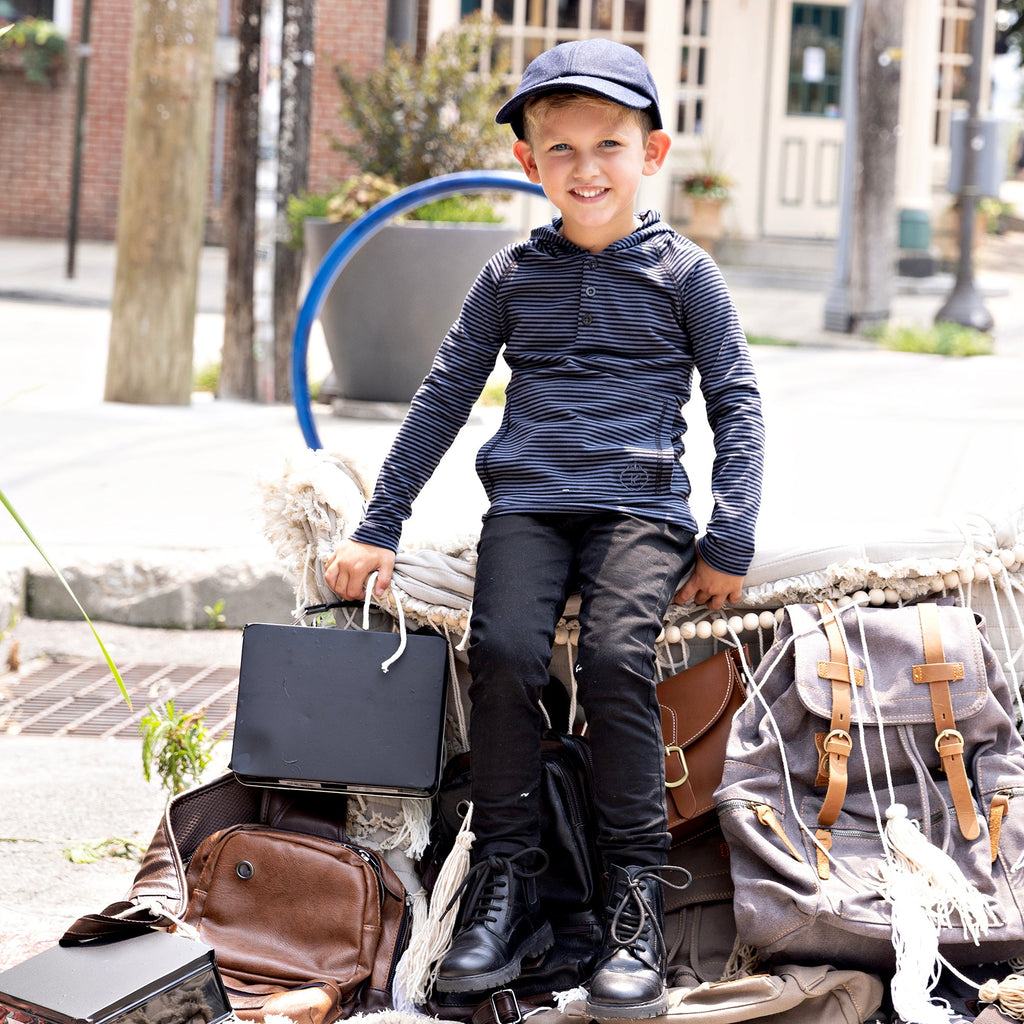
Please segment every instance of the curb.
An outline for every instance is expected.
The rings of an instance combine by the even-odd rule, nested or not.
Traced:
[[[291,623],[295,592],[276,565],[251,565],[243,560],[227,564],[206,554],[178,551],[164,554],[158,562],[140,558],[78,563],[60,569],[90,619],[136,627],[190,630],[210,628],[216,618],[218,627],[240,629],[250,622]],[[81,612],[56,575],[46,567],[0,570],[0,624],[5,625],[19,615],[42,620],[80,620]]]

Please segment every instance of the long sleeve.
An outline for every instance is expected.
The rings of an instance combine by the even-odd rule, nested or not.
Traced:
[[[442,342],[429,372],[414,396],[407,415],[383,465],[363,523],[352,533],[353,540],[397,550],[404,521],[410,516],[412,504],[468,418],[493,369],[503,341],[496,299],[496,283],[501,267],[500,254],[485,266],[467,297],[459,317]]]
[[[715,446],[711,485],[714,506],[704,534],[697,543],[701,555],[712,568],[734,575],[746,575],[754,553],[754,529],[760,504],[764,462],[765,435],[760,396],[748,348],[732,299],[716,265],[708,258],[687,276],[683,298],[684,315]]]

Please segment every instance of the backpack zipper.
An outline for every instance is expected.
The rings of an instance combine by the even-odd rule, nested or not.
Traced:
[[[770,829],[777,837],[792,857],[801,863],[805,862],[803,857],[793,845],[784,831],[773,810],[769,805],[749,800],[732,799],[721,802],[720,810],[728,810],[738,807],[744,807],[752,810],[761,825]]]

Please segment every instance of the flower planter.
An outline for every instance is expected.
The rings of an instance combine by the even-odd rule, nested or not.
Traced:
[[[690,196],[688,201],[690,210],[686,233],[688,237],[710,253],[714,249],[714,244],[722,235],[722,200],[713,198]]]
[[[383,403],[408,403],[429,369],[439,344],[459,313],[464,298],[483,265],[499,249],[520,237],[520,231],[505,225],[427,222],[388,224],[361,246],[342,270],[322,306],[319,316],[333,365],[336,388],[342,400]],[[309,272],[313,273],[345,226],[310,217],[304,223],[306,261]]]

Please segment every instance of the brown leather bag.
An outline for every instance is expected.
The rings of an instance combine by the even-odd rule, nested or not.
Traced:
[[[391,975],[408,939],[409,915],[403,884],[376,852],[344,840],[345,798],[331,794],[275,791],[242,785],[230,774],[171,799],[135,878],[128,900],[78,919],[67,931],[61,944],[78,944],[124,938],[151,928],[167,929],[176,918],[184,918],[213,947],[233,1010],[240,1020],[259,1022],[279,1014],[301,1024],[328,1024],[357,1012],[369,1013],[389,1008]]]
[[[189,865],[186,878],[190,899],[184,918],[216,952],[218,964],[229,990],[233,979],[244,983],[292,988],[320,979],[335,982],[345,1003],[367,986],[387,991],[390,968],[405,925],[405,889],[386,863],[369,851],[351,844],[247,823],[214,833],[200,844]]]
[[[726,747],[733,716],[747,698],[741,675],[742,664],[738,648],[728,648],[658,683],[657,688],[665,750],[666,794],[669,832],[676,838],[684,837],[703,824],[707,815],[714,813],[713,793],[722,778]]]

